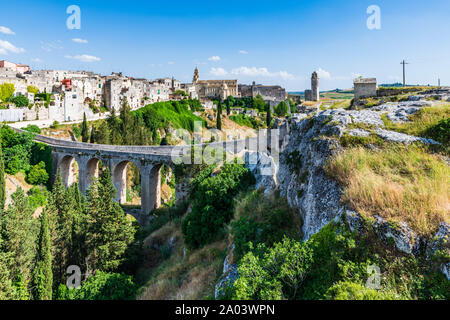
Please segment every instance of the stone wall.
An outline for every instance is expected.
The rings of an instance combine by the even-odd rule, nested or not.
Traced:
[[[377,86],[376,82],[374,83],[355,83],[354,88],[354,90],[355,100],[363,98],[373,97],[377,96]]]
[[[415,87],[412,87],[408,88],[397,88],[399,89],[393,88],[378,88],[380,89],[376,90],[376,94],[372,96],[384,97],[382,96],[392,96],[401,94],[405,94],[409,93],[418,92],[423,90],[423,88]]]

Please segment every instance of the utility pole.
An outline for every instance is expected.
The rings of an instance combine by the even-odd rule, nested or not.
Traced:
[[[403,65],[403,87],[406,87],[406,75],[405,68],[406,64],[410,64],[408,63],[404,60],[400,63]]]

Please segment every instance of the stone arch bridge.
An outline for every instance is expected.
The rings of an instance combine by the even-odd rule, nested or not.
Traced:
[[[126,168],[129,163],[134,163],[141,173],[141,214],[147,215],[153,210],[161,206],[161,168],[163,164],[173,170],[176,161],[184,158],[186,153],[191,151],[192,146],[121,146],[92,144],[58,139],[36,134],[34,140],[48,145],[52,149],[53,167],[52,179],[59,171],[66,186],[73,184],[77,179],[72,168],[75,161],[78,165],[78,181],[81,192],[85,193],[95,177],[99,176],[99,162],[101,161],[105,166],[109,167],[114,185],[117,191],[115,199],[121,203],[126,203]],[[267,152],[272,140],[268,135],[259,135],[258,137],[199,145],[195,145],[203,148],[207,146],[214,148],[221,148],[229,154],[236,155],[242,155],[248,151]],[[285,139],[280,139],[277,133],[277,148],[285,143]],[[23,130],[12,128],[18,132],[24,132]]]

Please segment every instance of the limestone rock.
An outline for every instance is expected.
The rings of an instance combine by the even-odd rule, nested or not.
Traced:
[[[233,244],[231,252],[228,254],[224,261],[223,272],[221,279],[217,284],[215,288],[215,299],[218,300],[219,298],[225,294],[225,292],[226,288],[231,287],[238,278],[239,276],[236,264],[231,264],[230,262],[231,256],[234,251],[235,246]]]
[[[324,134],[342,134],[345,127],[343,123],[351,123],[351,119],[344,110],[326,110],[316,115],[311,119],[307,119],[294,124],[286,150],[280,155],[280,163],[277,176],[279,182],[281,195],[286,197],[290,206],[298,209],[303,221],[303,229],[304,239],[308,239],[314,234],[318,232],[338,215],[343,212],[344,208],[340,201],[342,194],[339,185],[325,174],[323,167],[326,162],[337,150],[339,143],[334,139],[315,139]],[[294,165],[298,167],[298,174],[294,172],[288,160],[290,154],[300,154],[300,158]],[[328,125],[322,123],[329,121],[330,116],[338,122]]]
[[[348,131],[348,134],[352,136],[361,137],[366,137],[370,136],[371,133],[368,131],[361,129],[352,129]]]
[[[434,236],[427,249],[427,254],[429,258],[432,258],[438,251],[442,251],[444,253],[448,256],[450,256],[450,224],[442,222],[439,229],[435,236]],[[450,281],[450,261],[447,260],[442,262],[441,270],[447,278]]]
[[[393,240],[398,250],[403,252],[409,254],[417,253],[419,249],[420,245],[420,240],[417,234],[410,228],[406,222],[397,223],[393,223],[386,220],[379,216],[375,216],[375,229],[381,239],[387,242]]]
[[[248,169],[254,174],[256,181],[256,189],[264,188],[266,194],[270,193],[276,188],[278,184],[277,179],[277,175],[278,167],[273,158],[264,153],[248,151],[245,155],[245,164]]]
[[[396,142],[405,144],[409,144],[415,142],[421,142],[427,144],[440,144],[432,139],[429,139],[420,137],[412,136],[398,132],[385,130],[378,128],[375,133],[383,139],[392,142]]]

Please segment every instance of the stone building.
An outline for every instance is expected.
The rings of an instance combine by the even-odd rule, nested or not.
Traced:
[[[0,63],[0,68],[9,70],[15,72],[23,74],[23,73],[30,72],[31,70],[31,69],[28,65],[20,64],[16,64],[5,60],[1,60]]]
[[[239,84],[238,88],[239,90],[239,95],[242,97],[251,97],[255,98],[256,96],[261,95],[264,100],[268,101],[272,100],[277,101],[282,101],[286,100],[286,90],[280,86],[276,85],[272,86],[257,84],[253,81],[252,85]]]
[[[312,101],[312,90],[311,90],[307,89],[309,90],[305,90],[304,95],[305,93],[305,101]]]
[[[200,99],[216,99],[218,98],[225,99],[229,96],[237,97],[239,96],[238,89],[238,80],[200,80],[198,68],[196,68],[194,72],[193,81],[193,85],[195,86],[197,94]]]
[[[357,100],[363,98],[376,97],[377,95],[377,82],[376,78],[358,78],[354,80],[354,90],[355,100]]]

